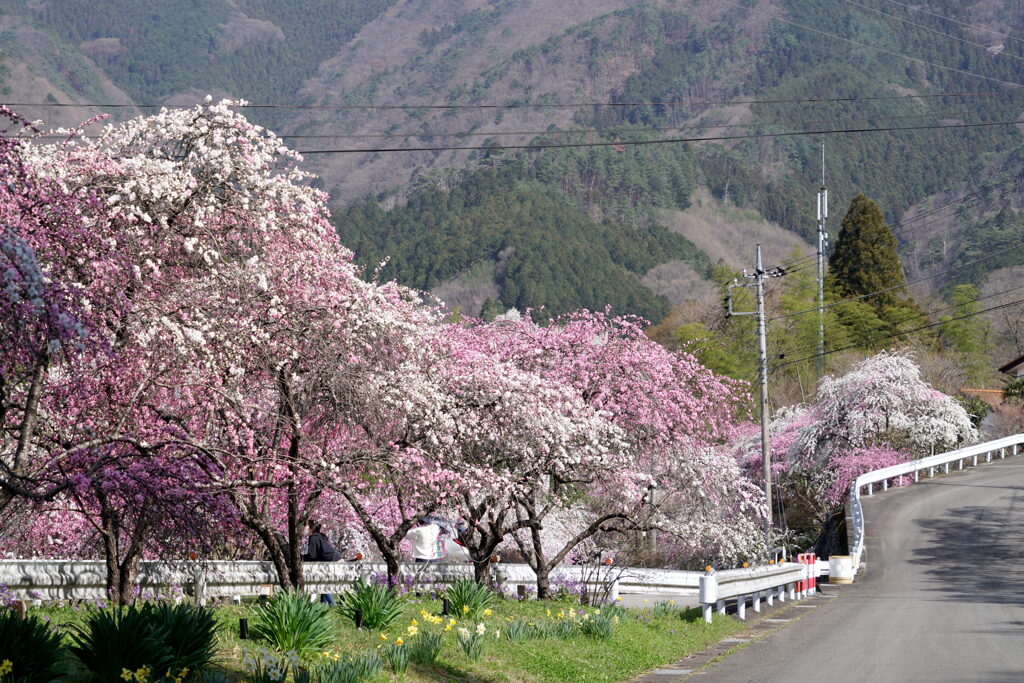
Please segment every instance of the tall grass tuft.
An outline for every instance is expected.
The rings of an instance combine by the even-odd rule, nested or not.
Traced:
[[[400,596],[393,590],[386,586],[375,585],[366,583],[361,580],[355,586],[353,590],[342,594],[339,601],[339,610],[342,616],[354,623],[356,619],[356,609],[361,610],[363,626],[373,630],[383,630],[388,628],[402,615],[406,600]]]
[[[256,608],[251,631],[255,637],[265,640],[281,652],[293,652],[299,657],[305,659],[325,649],[332,644],[335,636],[329,607],[318,602],[311,602],[308,595],[290,591],[278,593],[265,604]]]

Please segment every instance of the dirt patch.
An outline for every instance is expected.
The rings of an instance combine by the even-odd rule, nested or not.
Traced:
[[[672,211],[663,213],[664,222],[668,228],[686,237],[709,256],[712,262],[721,262],[736,269],[751,268],[754,262],[756,243],[762,244],[762,255],[766,266],[783,262],[797,254],[802,255],[813,253],[813,248],[793,233],[767,221],[756,212],[739,209],[733,205],[719,201],[704,190],[694,193],[694,205],[684,211]]]

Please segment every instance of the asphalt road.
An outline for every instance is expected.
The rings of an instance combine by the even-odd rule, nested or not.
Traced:
[[[853,681],[892,682],[981,681],[995,683],[1024,682],[1024,457],[1017,457],[921,482],[913,486],[865,498],[867,566],[854,585],[831,589],[840,593],[836,599],[815,598],[797,619],[776,633],[736,653],[691,679],[705,681]]]

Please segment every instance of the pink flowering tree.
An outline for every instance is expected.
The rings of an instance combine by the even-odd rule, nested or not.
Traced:
[[[113,432],[164,473],[173,458],[189,458],[194,476],[188,478],[196,494],[231,503],[237,520],[259,537],[286,587],[301,584],[301,528],[331,477],[354,477],[351,466],[390,449],[388,442],[368,437],[366,426],[385,412],[385,421],[397,419],[392,403],[378,409],[383,375],[392,377],[414,348],[413,333],[432,318],[401,288],[365,283],[329,224],[323,194],[306,187],[295,156],[268,133],[221,104],[163,113],[107,128],[97,140],[20,147],[26,169],[70,196],[89,198],[79,235],[50,244],[45,254],[54,273],[64,267],[87,309],[104,317],[93,328],[97,343],[112,354],[109,372],[96,375],[96,391],[62,390],[91,415],[74,428],[99,433]],[[123,449],[94,447],[88,480],[99,480],[100,462],[129,463]],[[147,499],[131,495],[116,499],[120,509]],[[80,253],[62,253],[60,244],[81,244]],[[111,499],[95,488],[94,503]],[[142,519],[119,513],[111,519]]]
[[[526,523],[527,543],[518,535],[521,550],[537,574],[539,595],[547,594],[549,572],[583,542],[599,533],[624,533],[656,527],[683,536],[699,507],[685,501],[696,490],[694,472],[687,460],[695,456],[718,458],[704,449],[727,438],[745,404],[742,387],[712,373],[687,354],[673,354],[645,337],[641,321],[585,311],[571,314],[542,327],[528,318],[498,321],[489,326],[490,352],[524,369],[571,387],[573,394],[615,426],[622,435],[619,445],[607,449],[600,458],[586,460],[537,480],[527,491],[516,496],[519,517]],[[555,543],[545,540],[543,520],[568,500],[574,501],[578,526]],[[725,487],[742,502],[737,511],[744,515],[763,516],[753,486],[738,476]],[[720,535],[732,532],[708,517],[709,528],[718,526]],[[757,533],[741,544],[750,549],[757,547]],[[730,472],[731,462],[728,467],[707,470],[708,476]],[[714,542],[701,547],[704,554],[714,554]],[[742,526],[742,534],[756,528],[756,524]],[[708,540],[716,535],[712,532],[701,537]]]

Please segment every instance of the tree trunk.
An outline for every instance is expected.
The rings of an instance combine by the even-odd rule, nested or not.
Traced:
[[[550,596],[550,573],[551,567],[546,564],[540,565],[533,570],[536,572],[537,599],[548,599]]]
[[[387,580],[389,588],[393,589],[397,589],[398,578],[400,567],[398,553],[390,550],[382,553],[387,569]]]

